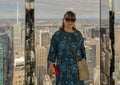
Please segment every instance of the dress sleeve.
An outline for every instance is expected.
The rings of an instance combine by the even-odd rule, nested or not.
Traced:
[[[51,39],[51,43],[50,46],[47,60],[53,62],[55,62],[56,58],[57,50],[57,42],[55,34],[54,34]]]
[[[86,59],[86,53],[84,43],[84,39],[82,35],[82,38],[81,47],[82,57]]]

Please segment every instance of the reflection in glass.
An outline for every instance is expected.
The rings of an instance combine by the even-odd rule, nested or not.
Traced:
[[[114,13],[110,10],[114,9],[110,7],[112,7],[112,0],[101,0],[101,1],[100,5],[101,4],[100,8],[101,6],[100,14],[101,12],[100,21],[100,47],[101,45],[100,52],[101,56],[100,57],[100,85],[114,85],[113,73],[114,71]]]

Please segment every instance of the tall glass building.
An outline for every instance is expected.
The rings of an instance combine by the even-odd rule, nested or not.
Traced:
[[[8,58],[9,54],[8,56],[9,44],[9,39],[7,34],[5,33],[0,33],[0,85],[9,85],[9,81],[10,82],[8,78],[8,71],[10,70],[9,67],[9,59]]]
[[[3,85],[4,83],[4,79],[3,66],[3,59],[4,55],[2,45],[1,47],[1,42],[0,45],[0,84]]]

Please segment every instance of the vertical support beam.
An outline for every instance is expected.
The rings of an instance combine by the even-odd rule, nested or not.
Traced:
[[[34,40],[35,33],[34,32],[35,28],[34,30],[35,26],[34,25],[34,0],[26,0],[25,5],[25,12],[26,10],[25,19],[25,85],[35,85],[35,48],[34,44],[35,46],[34,42],[35,38]]]
[[[110,62],[110,85],[115,85],[115,82],[113,78],[113,74],[115,67],[114,63],[115,65],[115,50],[114,46],[115,42],[114,31],[114,11],[113,4],[114,4],[113,0],[109,0],[109,5],[110,9],[109,14],[110,22],[109,20],[109,25],[110,35],[109,33],[111,42],[111,48],[112,54]]]

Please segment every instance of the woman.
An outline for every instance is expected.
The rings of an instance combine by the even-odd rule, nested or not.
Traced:
[[[75,13],[74,13],[71,11],[67,11],[64,16],[63,20],[63,24],[61,28],[57,31],[56,31],[52,37],[51,42],[51,43],[48,56],[48,61],[50,62],[50,66],[49,68],[51,73],[54,74],[55,74],[55,67],[54,69],[53,64],[57,64],[56,65],[59,70],[60,74],[57,76],[56,77],[56,85],[84,85],[84,81],[80,81],[79,76],[77,64],[75,59],[75,55],[72,52],[66,39],[66,36],[68,36],[68,38],[70,41],[72,45],[72,46],[76,52],[78,59],[79,61],[82,58],[81,55],[84,56],[85,56],[85,53],[84,40],[80,32],[81,31],[79,31],[75,28],[75,24],[76,18]],[[84,53],[81,53],[81,49],[82,51]]]

